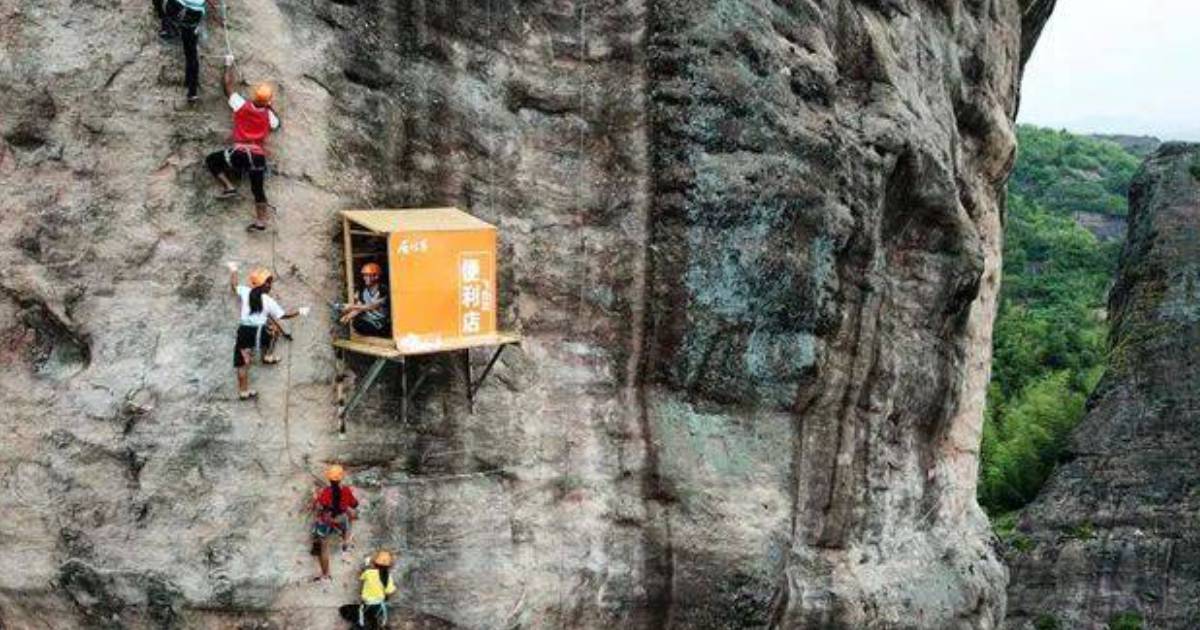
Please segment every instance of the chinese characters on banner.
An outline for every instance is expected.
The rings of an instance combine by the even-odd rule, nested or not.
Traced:
[[[494,308],[493,290],[491,286],[489,269],[487,264],[489,256],[488,252],[465,252],[460,255],[459,274],[460,335],[474,335],[482,332],[487,318]]]
[[[397,249],[401,256],[406,256],[411,254],[424,253],[429,251],[429,245],[427,239],[422,238],[420,239],[405,239],[401,241]]]

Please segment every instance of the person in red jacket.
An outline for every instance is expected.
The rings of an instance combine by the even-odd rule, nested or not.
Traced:
[[[360,505],[353,491],[349,486],[342,485],[345,474],[343,467],[335,464],[327,468],[325,475],[330,484],[318,491],[314,497],[312,504],[315,519],[312,531],[320,568],[321,573],[313,581],[330,580],[330,559],[328,538],[335,533],[341,536],[343,552],[348,551],[351,543],[351,521],[354,517],[354,510]]]
[[[252,100],[248,101],[234,89],[236,78],[232,58],[227,56],[223,83],[226,96],[233,113],[233,126],[231,146],[207,155],[206,162],[208,169],[224,187],[218,195],[221,199],[237,197],[237,190],[229,176],[235,174],[248,176],[255,201],[255,220],[246,228],[251,231],[266,230],[268,207],[264,184],[267,165],[266,141],[271,132],[280,128],[280,121],[272,108],[273,90],[268,83],[259,83],[254,87]]]

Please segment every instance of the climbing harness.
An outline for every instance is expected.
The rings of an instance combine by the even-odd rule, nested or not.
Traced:
[[[263,166],[256,166],[254,159],[254,154],[249,145],[242,143],[234,143],[232,147],[226,148],[223,152],[223,156],[229,169],[236,172],[236,168],[232,162],[232,158],[235,153],[240,152],[245,154],[250,165],[247,170],[253,172],[261,172],[268,173],[269,167],[264,164]]]
[[[358,625],[363,628],[367,627],[365,613],[366,609],[371,606],[376,606],[380,609],[376,616],[376,622],[375,627],[386,627],[388,619],[388,603],[385,601],[377,604],[360,604],[358,608]]]

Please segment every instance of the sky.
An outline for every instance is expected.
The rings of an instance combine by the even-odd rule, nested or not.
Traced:
[[[1153,135],[1165,140],[1200,140],[1200,0],[1059,0],[1025,71],[1019,121],[1079,132]]]

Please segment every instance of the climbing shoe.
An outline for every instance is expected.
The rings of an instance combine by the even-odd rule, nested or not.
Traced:
[[[238,192],[236,188],[222,189],[216,196],[219,199],[232,199],[238,197]]]

